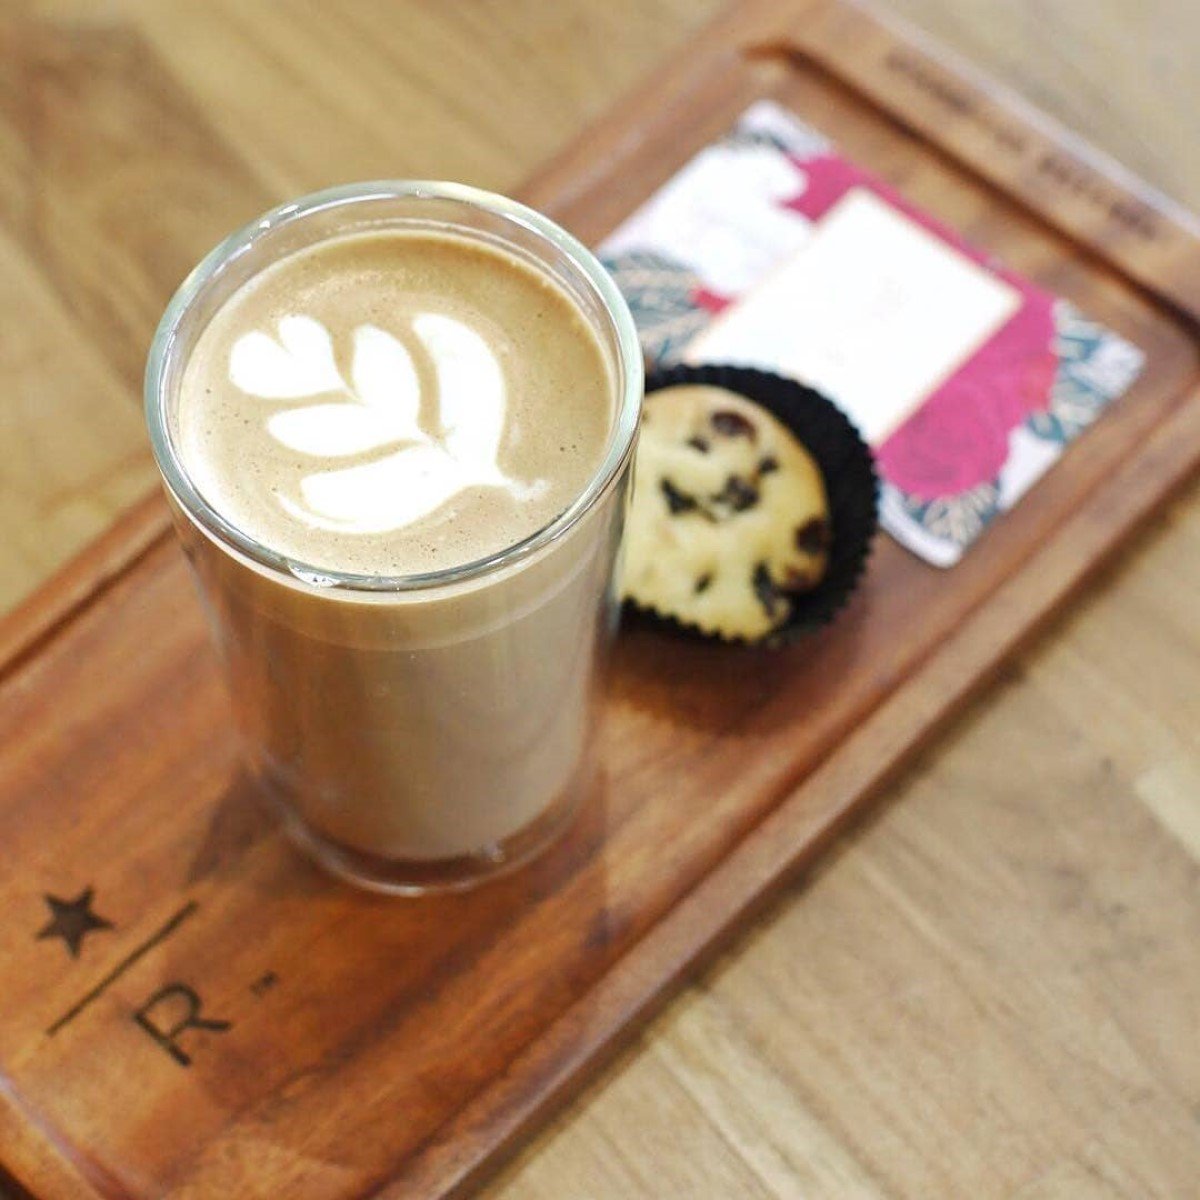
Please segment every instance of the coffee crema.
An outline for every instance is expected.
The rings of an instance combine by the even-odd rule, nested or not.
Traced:
[[[289,255],[249,280],[222,305],[200,336],[186,364],[176,417],[176,441],[184,467],[205,500],[240,531],[285,557],[316,568],[356,574],[402,575],[446,569],[486,557],[521,541],[552,521],[585,490],[603,456],[613,422],[613,384],[604,353],[574,300],[551,279],[502,249],[452,234],[397,230],[343,235]]]

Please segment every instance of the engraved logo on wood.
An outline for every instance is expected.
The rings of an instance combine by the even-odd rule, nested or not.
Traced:
[[[52,914],[51,919],[36,935],[37,940],[60,938],[71,958],[78,958],[83,941],[89,934],[115,928],[112,922],[93,911],[94,887],[88,886],[73,900],[67,901],[48,893],[44,894],[44,899]]]
[[[197,992],[187,984],[175,982],[158,989],[133,1015],[133,1020],[180,1065],[189,1067],[193,1059],[179,1044],[180,1036],[189,1030],[198,1030],[219,1033],[227,1032],[232,1026],[228,1020],[201,1016],[202,1002]]]

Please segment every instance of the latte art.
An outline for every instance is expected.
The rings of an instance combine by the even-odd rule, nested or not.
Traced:
[[[433,406],[434,433],[421,428],[421,381],[411,354],[399,337],[368,323],[354,328],[350,380],[344,379],[336,362],[332,337],[320,320],[294,314],[279,319],[276,338],[260,331],[247,332],[234,341],[229,360],[229,379],[241,392],[270,401],[336,394],[339,399],[277,411],[266,422],[267,433],[283,446],[311,458],[349,460],[349,464],[300,474],[293,497],[285,487],[274,489],[282,507],[295,518],[325,530],[353,533],[382,533],[401,529],[428,515],[468,487],[504,488],[518,501],[531,499],[546,486],[541,480],[527,483],[510,479],[499,467],[498,456],[506,424],[506,384],[502,367],[487,342],[460,320],[426,312],[413,317],[410,328],[431,364],[436,385]]]
[[[237,291],[200,335],[185,372],[179,418],[181,449],[197,488],[233,523],[298,563],[313,567],[383,575],[427,571],[483,558],[523,539],[554,518],[582,489],[602,456],[612,422],[611,381],[600,346],[572,300],[548,279],[501,250],[446,235],[393,231],[340,237],[282,259]]]

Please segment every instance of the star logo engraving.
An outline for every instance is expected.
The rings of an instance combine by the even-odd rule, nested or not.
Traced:
[[[50,894],[44,894],[44,899],[52,914],[51,920],[36,934],[36,939],[61,938],[72,958],[78,958],[82,942],[87,935],[96,931],[114,928],[113,923],[97,914],[92,909],[94,889],[88,886],[73,900],[65,900]]]

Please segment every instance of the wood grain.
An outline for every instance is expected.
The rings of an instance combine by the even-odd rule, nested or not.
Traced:
[[[905,800],[858,840],[652,1033],[642,1056],[622,1065],[604,1091],[499,1188],[514,1195],[857,1194],[1184,1195],[1195,1176],[1196,1059],[1179,1048],[1194,1043],[1196,1000],[1195,776],[1196,653],[1195,501],[1180,509],[1128,573],[1106,583],[1082,619],[1055,635],[907,786]],[[215,153],[230,190],[200,191],[206,202],[181,212],[175,243],[165,205],[152,239],[185,262],[203,247],[186,244],[205,219],[222,229],[258,200],[317,184],[343,149],[351,174],[421,173],[361,167],[414,145],[464,168],[431,170],[510,188],[502,174],[530,140],[562,141],[589,102],[598,109],[629,58],[666,46],[685,14],[571,6],[563,20],[531,5],[500,20],[473,6],[444,18],[414,11],[412,36],[395,34],[382,5],[353,5],[360,32],[331,31],[316,9],[292,5],[295,29],[279,31],[249,6],[54,4],[26,5],[38,27],[21,46],[86,77],[85,101],[45,99],[51,151],[35,174],[57,198],[40,211],[36,186],[10,212],[11,238],[57,299],[70,329],[131,394],[138,356],[127,347],[152,321],[161,263],[105,245],[98,264],[72,264],[120,221],[105,208],[102,178],[109,163],[135,159],[134,177],[168,200],[168,148],[182,142],[186,163]],[[128,77],[136,89],[166,89],[170,134],[136,166],[150,109],[112,98]],[[426,66],[438,49],[482,38],[491,52],[464,53],[454,70],[483,78],[473,108]],[[0,139],[6,189],[19,193],[38,139],[12,119]],[[512,101],[525,131],[497,116],[512,91],[505,72],[539,62],[548,82],[539,102]],[[81,172],[71,164],[84,117],[109,135]],[[294,136],[337,100],[336,142]],[[139,55],[97,50],[96,32],[131,29]],[[131,283],[129,300],[110,313],[102,305],[106,270]],[[76,544],[44,539],[45,558],[12,570],[23,581]],[[337,88],[295,86],[317,63],[336,63]],[[233,54],[250,66],[230,89],[220,67]],[[70,194],[97,192],[86,213],[71,213]],[[218,846],[249,835],[234,823],[216,831]],[[1112,281],[1108,300],[1126,320],[1124,289]],[[443,135],[429,132],[430,96],[436,119],[449,109]],[[381,119],[374,98],[398,109],[406,121]],[[251,1153],[270,1164],[273,1143],[258,1141]],[[200,122],[200,135],[181,138],[178,127]],[[915,183],[938,193],[937,171]]]
[[[1005,685],[975,705],[889,793],[885,810],[786,894],[750,936],[672,1006],[606,1076],[534,1143],[489,1195],[511,1200],[567,1194],[653,1196],[684,1193],[668,1186],[700,1143],[750,1163],[774,1197],[1018,1196],[1027,1200],[1189,1195],[1196,1179],[1196,1000],[1200,922],[1200,766],[1194,734],[1200,685],[1200,490],[1194,487],[1007,674]],[[912,20],[1183,202],[1200,208],[1200,168],[1189,148],[1200,138],[1200,13],[1186,0],[1131,6],[1120,0],[891,0],[886,7]],[[1136,1054],[1132,1075],[1105,1060],[1113,1028],[1132,1045],[1167,1041],[1194,1081],[1182,1090],[1161,1055]],[[690,1115],[660,1119],[651,1104],[631,1109],[629,1097],[681,1079],[697,1101]],[[910,1121],[912,1100],[930,1087],[955,1093],[926,1124]],[[608,1164],[631,1162],[635,1177],[619,1188],[578,1186]],[[627,1150],[633,1135],[658,1139],[652,1158]],[[1145,864],[1173,863],[1167,883],[1147,879]]]

